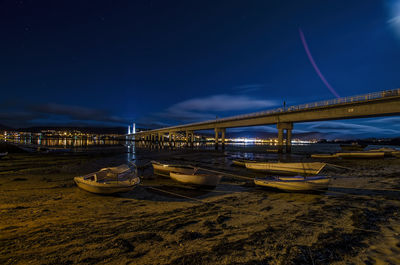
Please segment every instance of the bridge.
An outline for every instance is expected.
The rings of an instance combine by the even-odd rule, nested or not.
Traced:
[[[187,144],[193,144],[195,131],[208,130],[214,130],[215,134],[215,145],[217,149],[220,139],[224,148],[226,129],[230,128],[256,126],[276,124],[278,131],[278,151],[282,152],[284,146],[289,153],[291,149],[291,143],[293,123],[348,119],[400,115],[400,89],[395,89],[360,95],[334,99],[293,106],[278,108],[270,110],[230,117],[194,123],[180,125],[139,132],[125,135],[128,139],[132,139],[146,141],[164,143],[166,136],[170,144],[177,140],[177,133],[185,133]]]

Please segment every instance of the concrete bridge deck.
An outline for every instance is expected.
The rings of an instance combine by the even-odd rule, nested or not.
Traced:
[[[194,132],[201,130],[215,130],[215,143],[218,144],[219,140],[219,135],[221,132],[222,144],[224,144],[226,128],[244,127],[277,124],[278,131],[278,146],[282,147],[284,130],[286,130],[286,148],[290,153],[291,136],[291,132],[293,128],[293,123],[345,119],[400,115],[400,89],[394,89],[362,95],[341,98],[275,109],[243,115],[224,118],[157,129],[153,130],[137,132],[134,139],[138,139],[163,142],[165,134],[168,134],[169,141],[174,141],[177,132],[185,132],[188,143],[194,141]],[[131,137],[134,135],[130,134],[126,137]]]

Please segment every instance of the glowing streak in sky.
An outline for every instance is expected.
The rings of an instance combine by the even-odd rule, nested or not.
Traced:
[[[338,94],[328,82],[322,74],[315,62],[313,58],[309,49],[303,33],[301,29],[299,28],[300,37],[302,41],[304,48],[309,59],[316,72],[322,81],[327,87],[331,92],[334,95],[338,98],[340,97]]]

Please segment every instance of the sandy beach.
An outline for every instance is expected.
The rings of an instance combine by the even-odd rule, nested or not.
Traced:
[[[257,187],[249,180],[225,176],[215,189],[197,189],[176,183],[170,179],[152,175],[152,167],[144,167],[139,171],[143,183],[131,192],[114,196],[99,196],[80,190],[73,181],[73,177],[95,171],[103,167],[126,163],[128,154],[116,152],[98,154],[93,153],[39,154],[13,153],[0,160],[0,264],[274,264],[400,264],[400,158],[388,158],[377,160],[331,160],[331,163],[351,169],[327,169],[324,173],[334,177],[327,192],[312,194],[274,192]],[[145,165],[151,160],[171,161],[204,167],[251,178],[257,175],[245,169],[231,166],[232,152],[207,150],[139,151],[135,154],[138,165]]]

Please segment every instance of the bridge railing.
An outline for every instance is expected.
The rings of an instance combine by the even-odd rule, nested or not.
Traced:
[[[366,102],[372,100],[389,97],[400,96],[400,88],[398,89],[389,90],[361,95],[352,96],[327,100],[304,104],[286,107],[277,108],[270,110],[258,112],[247,114],[224,118],[193,123],[182,125],[184,126],[173,126],[161,129],[164,130],[173,129],[181,127],[186,127],[205,124],[210,123],[218,123],[228,121],[233,121],[248,118],[253,118],[266,115],[287,112],[318,108],[329,106],[346,104],[354,102],[360,102],[364,101]]]
[[[284,112],[288,112],[301,110],[310,109],[335,105],[340,105],[355,102],[369,101],[372,100],[387,97],[400,96],[400,89],[396,89],[392,90],[389,90],[361,95],[333,99],[304,104],[286,107],[284,109],[283,107],[270,110],[253,113],[231,117],[214,120],[217,122],[232,120],[236,120],[246,118],[257,117],[270,114],[274,114]],[[198,124],[204,123],[213,122],[208,120],[207,122],[202,122]]]

